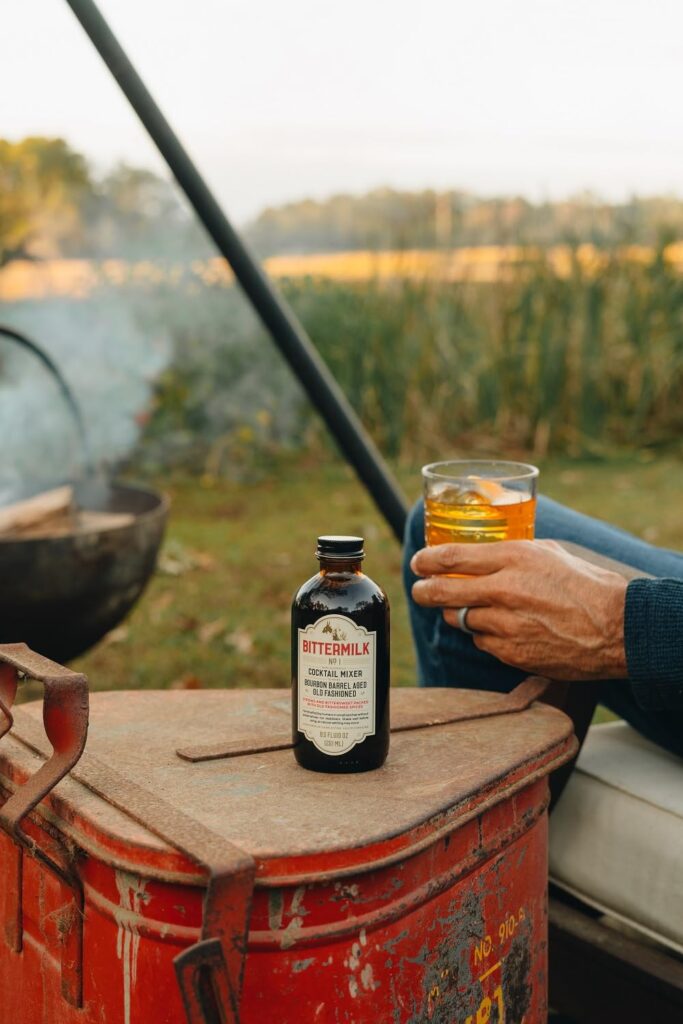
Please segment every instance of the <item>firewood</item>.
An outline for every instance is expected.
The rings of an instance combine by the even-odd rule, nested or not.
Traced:
[[[64,525],[66,521],[73,519],[74,499],[73,488],[68,485],[38,494],[31,498],[0,507],[0,536],[11,534],[21,534],[27,531],[35,533],[38,527],[48,532],[51,526]]]
[[[79,532],[87,531],[102,532],[131,525],[135,521],[135,517],[131,513],[119,512],[103,512],[97,511],[83,510],[78,513],[76,528]]]

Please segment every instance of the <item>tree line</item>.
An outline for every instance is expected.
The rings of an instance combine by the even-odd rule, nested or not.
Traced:
[[[463,191],[426,190],[411,192],[380,188],[361,196],[340,194],[322,201],[307,199],[264,210],[248,228],[253,245],[264,255],[283,253],[365,249],[428,248],[515,244],[546,246],[589,242],[604,247],[627,244],[655,244],[683,237],[683,201],[675,197],[637,198],[621,203],[607,203],[589,192],[563,201],[535,203],[521,196],[482,197]]]
[[[0,267],[13,259],[42,259],[62,257],[109,257],[147,258],[191,256],[208,252],[208,244],[170,182],[149,170],[122,163],[102,174],[97,173],[86,158],[61,138],[29,137],[15,142],[0,138]]]
[[[633,243],[651,245],[683,236],[683,201],[675,197],[637,198],[621,203],[608,203],[588,193],[562,201],[535,203],[521,196],[482,197],[463,191],[401,191],[383,187],[361,195],[339,194],[324,200],[306,199],[263,210],[245,229],[246,236],[259,255],[368,249],[431,248],[511,244],[547,245],[588,242],[605,247]],[[186,260],[210,254],[209,243],[173,183],[149,170],[123,163],[103,173],[96,172],[87,159],[61,138],[29,137],[16,142],[0,139],[0,266],[15,258],[97,257]]]

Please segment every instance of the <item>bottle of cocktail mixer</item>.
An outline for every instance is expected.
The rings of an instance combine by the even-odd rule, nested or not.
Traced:
[[[390,675],[389,602],[383,590],[360,571],[364,556],[363,538],[350,536],[320,536],[316,547],[321,570],[303,585],[295,596],[292,607],[292,695],[294,752],[299,765],[319,772],[342,773],[362,772],[380,767],[386,759],[389,745],[389,689]]]

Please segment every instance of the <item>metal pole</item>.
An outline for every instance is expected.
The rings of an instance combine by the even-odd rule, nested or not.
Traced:
[[[381,455],[362,425],[344,394],[288,304],[273,286],[231,225],[214,196],[152,97],[93,0],[66,0],[145,127],[211,238],[230,265],[236,278],[265,326],[331,431],[346,458],[352,465],[396,535],[402,541],[407,509],[406,500]]]

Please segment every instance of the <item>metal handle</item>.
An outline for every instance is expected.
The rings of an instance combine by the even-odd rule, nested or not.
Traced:
[[[231,1007],[232,1000],[229,976],[221,942],[215,937],[197,943],[176,957],[174,962],[178,983],[181,990],[187,1020],[187,1024],[229,1024],[238,1019],[233,1012],[230,1022],[226,1021],[223,1007]]]
[[[81,757],[87,737],[89,706],[87,680],[85,676],[67,669],[32,651],[24,644],[0,644],[0,710],[5,718],[0,734],[4,735],[13,725],[12,709],[20,672],[44,684],[43,720],[46,734],[53,748],[53,754],[28,781],[15,792],[0,809],[0,827],[14,839],[52,867],[64,878],[64,869],[50,861],[21,828],[22,821],[71,769]]]
[[[19,953],[23,945],[23,927],[22,884],[24,848],[58,877],[70,892],[68,910],[69,925],[65,923],[61,943],[61,987],[64,998],[74,1007],[82,1006],[83,894],[81,882],[74,870],[68,850],[58,841],[51,842],[51,856],[22,830],[22,821],[70,770],[81,757],[87,737],[89,704],[87,678],[83,675],[69,670],[33,652],[24,644],[0,645],[0,711],[5,720],[0,725],[0,738],[13,726],[12,709],[20,673],[44,683],[43,720],[46,734],[53,748],[53,754],[25,784],[19,787],[0,809],[0,826],[17,845],[13,879],[7,879],[4,895],[4,931],[9,948]]]
[[[37,343],[29,338],[23,333],[5,325],[0,325],[0,335],[5,337],[26,349],[36,356],[48,370],[54,378],[65,401],[72,415],[76,427],[84,461],[86,475],[91,475],[94,471],[93,461],[84,420],[81,409],[68,383],[55,362]]]
[[[174,963],[186,1013],[187,1024],[241,1024],[241,997],[248,942],[249,924],[254,885],[255,864],[250,857],[245,856],[238,860],[213,867],[206,894],[200,941],[176,956]]]
[[[11,729],[13,723],[13,717],[10,710],[13,705],[16,694],[18,678],[17,673],[13,666],[5,663],[0,663],[0,711],[4,717],[4,721],[0,721],[0,739]]]

